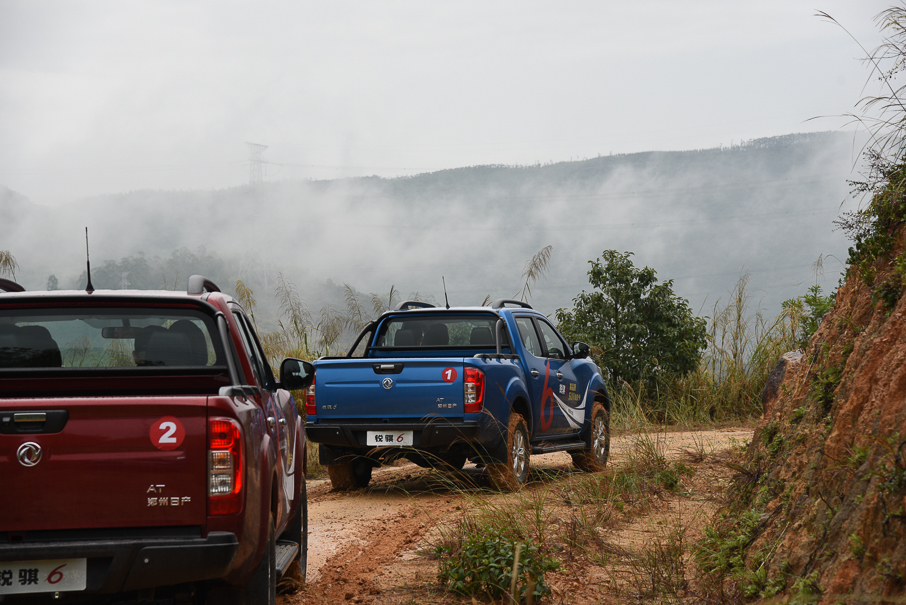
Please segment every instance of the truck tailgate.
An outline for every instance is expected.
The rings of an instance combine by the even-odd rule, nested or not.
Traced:
[[[0,465],[4,470],[0,500],[0,529],[10,532],[42,530],[117,527],[203,525],[206,518],[207,459],[207,402],[205,397],[121,397],[0,400]]]
[[[463,359],[428,359],[404,358],[386,360],[364,359],[322,360],[316,364],[316,394],[317,416],[319,421],[371,419],[381,421],[420,420],[430,417],[461,420],[463,416]]]

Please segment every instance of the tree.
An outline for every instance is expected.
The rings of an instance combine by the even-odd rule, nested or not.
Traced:
[[[686,300],[674,294],[672,279],[658,285],[655,271],[647,267],[640,269],[633,266],[631,252],[621,253],[606,249],[598,260],[590,261],[589,282],[595,289],[591,292],[584,291],[574,298],[572,310],[558,309],[557,316],[561,332],[569,338],[584,341],[591,345],[597,362],[615,383],[644,379],[651,384],[660,376],[685,375],[696,369],[706,344],[706,320],[694,316]]]

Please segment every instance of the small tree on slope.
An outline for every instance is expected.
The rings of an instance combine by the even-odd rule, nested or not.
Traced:
[[[686,300],[674,294],[672,280],[657,284],[656,271],[647,267],[639,269],[632,265],[631,252],[619,253],[614,250],[605,250],[600,258],[590,262],[589,281],[594,288],[592,292],[582,292],[574,298],[572,311],[560,309],[556,313],[560,329],[568,338],[585,341],[593,347],[596,361],[617,385],[622,381],[634,382],[642,378],[652,385],[659,376],[685,375],[695,370],[706,345],[706,320],[694,316]]]

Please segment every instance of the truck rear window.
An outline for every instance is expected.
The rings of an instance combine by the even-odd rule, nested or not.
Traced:
[[[474,349],[496,349],[495,329],[498,317],[490,315],[445,315],[433,314],[408,317],[391,318],[382,325],[376,341],[376,347],[412,348],[459,347]]]
[[[201,311],[189,308],[137,307],[122,308],[114,306],[92,307],[81,306],[65,308],[0,309],[0,369],[17,368],[128,368],[152,366],[204,368],[222,364],[223,354],[214,319]]]

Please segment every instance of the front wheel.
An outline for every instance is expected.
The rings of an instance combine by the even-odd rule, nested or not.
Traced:
[[[507,459],[505,463],[494,463],[486,466],[492,482],[499,491],[514,491],[526,483],[529,473],[529,466],[530,446],[526,422],[521,414],[511,412],[509,420],[507,438]]]
[[[597,401],[593,404],[589,434],[586,440],[586,449],[580,452],[571,453],[574,465],[581,470],[588,472],[598,472],[604,470],[609,454],[610,443],[609,426],[609,415],[602,403]]]

